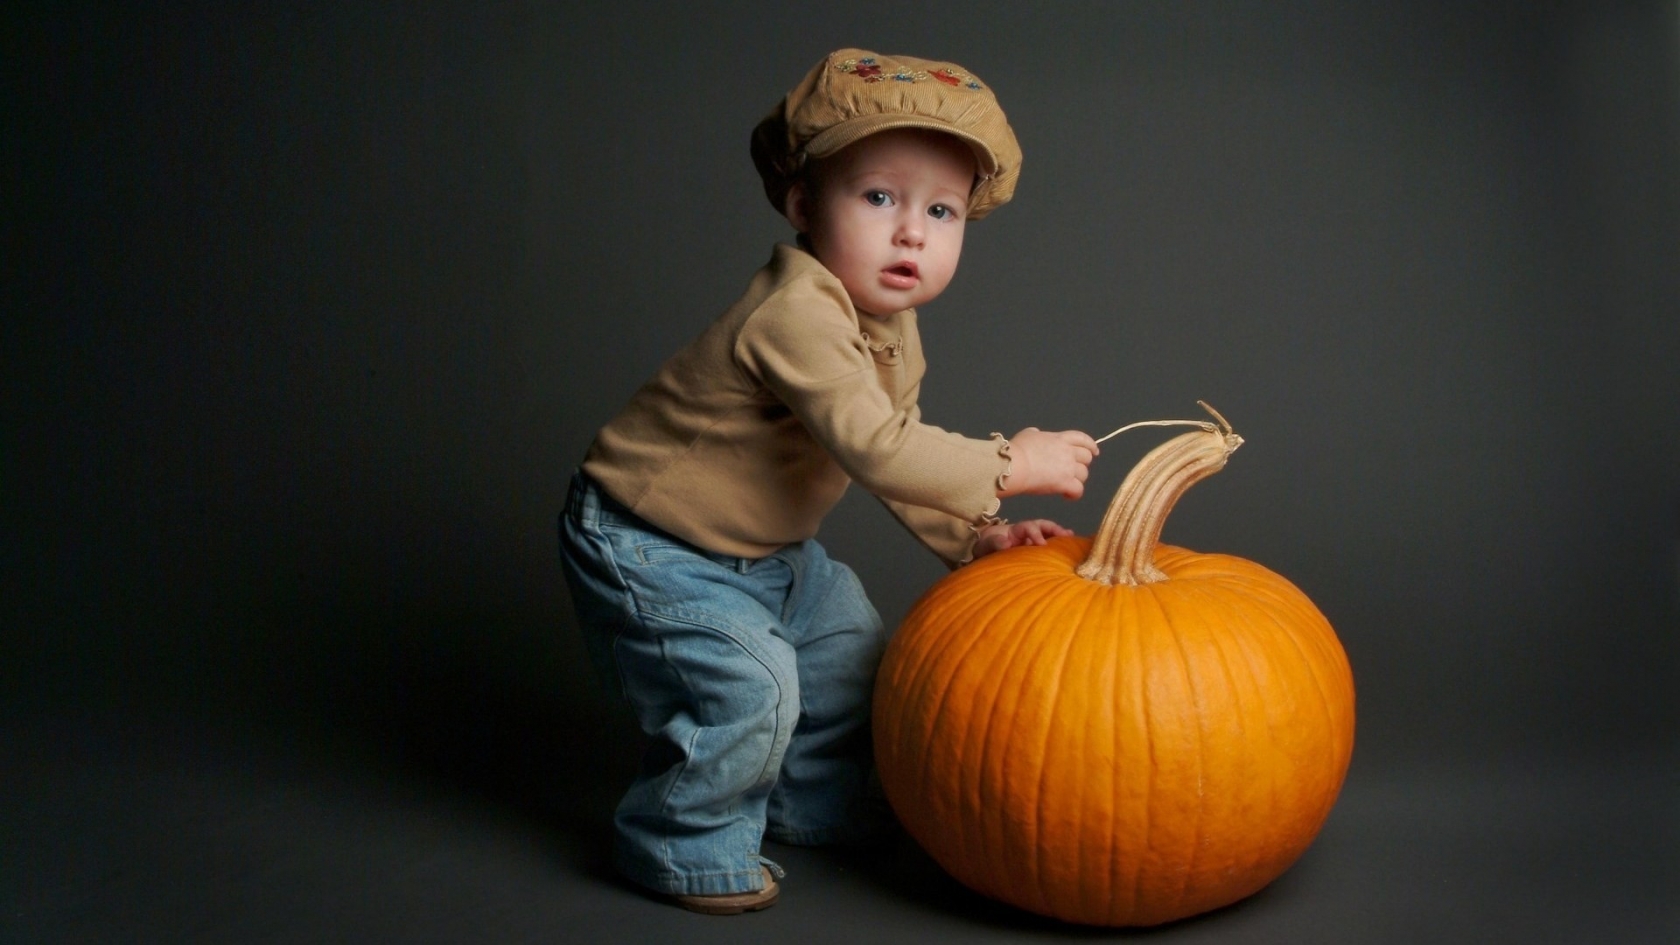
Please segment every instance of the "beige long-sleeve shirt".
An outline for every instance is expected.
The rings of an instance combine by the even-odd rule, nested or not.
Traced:
[[[1000,438],[973,439],[922,423],[916,397],[926,369],[913,309],[880,318],[856,311],[840,282],[807,252],[778,244],[769,263],[756,274],[742,298],[664,366],[598,434],[582,466],[607,492],[648,522],[690,543],[723,554],[760,558],[787,544],[811,538],[853,479],[882,500],[920,540],[952,567],[970,557],[975,527],[994,519],[1000,478],[1008,469]]]

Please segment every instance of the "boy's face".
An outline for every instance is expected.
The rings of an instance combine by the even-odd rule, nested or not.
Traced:
[[[967,145],[951,135],[901,128],[871,135],[823,160],[807,184],[796,184],[788,200],[788,218],[808,239],[815,256],[841,281],[857,310],[881,317],[934,299],[946,288],[955,273],[961,252],[968,199],[976,174],[976,162]]]

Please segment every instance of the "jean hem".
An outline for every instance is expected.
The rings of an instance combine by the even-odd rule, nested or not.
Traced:
[[[766,887],[764,872],[769,868],[773,875],[780,875],[781,867],[755,855],[751,867],[743,869],[707,871],[687,873],[661,869],[651,870],[618,856],[615,864],[621,873],[644,887],[665,895],[726,895],[759,891]]]

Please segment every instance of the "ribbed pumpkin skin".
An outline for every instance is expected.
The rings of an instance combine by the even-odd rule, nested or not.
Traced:
[[[1089,538],[1059,538],[1042,547],[1020,547],[984,557],[939,581],[914,607],[887,648],[873,703],[877,759],[887,797],[908,831],[947,872],[979,893],[1065,921],[1107,926],[1154,925],[1211,910],[1249,896],[1283,873],[1312,842],[1331,810],[1351,759],[1355,694],[1346,654],[1319,609],[1286,579],[1248,560],[1158,545],[1154,562],[1170,579],[1140,586],[1106,586],[1073,573],[1091,547]]]

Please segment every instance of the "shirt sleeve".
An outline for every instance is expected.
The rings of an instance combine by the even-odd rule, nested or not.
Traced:
[[[953,570],[972,561],[974,548],[978,535],[975,525],[951,515],[936,510],[880,498],[881,502],[918,541],[932,552],[949,568]]]
[[[1007,463],[996,441],[971,439],[921,422],[913,405],[897,408],[881,385],[874,360],[838,284],[811,281],[768,300],[743,327],[736,344],[736,357],[788,408],[852,479],[884,500],[935,510],[977,526],[993,519],[1000,505],[996,492]]]

